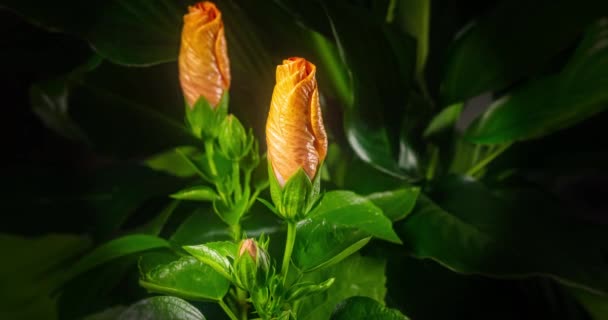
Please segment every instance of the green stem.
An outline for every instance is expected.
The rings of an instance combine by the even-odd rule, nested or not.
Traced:
[[[484,158],[466,172],[466,175],[472,176],[482,169],[507,149],[511,144],[512,143],[506,143]]]
[[[240,200],[242,193],[240,182],[240,176],[239,165],[238,161],[232,161],[232,171],[233,177],[232,177],[235,193],[235,202],[239,202],[237,201]]]
[[[205,147],[206,155],[208,161],[209,167],[214,178],[218,175],[217,169],[215,165],[214,158],[214,144],[213,140],[207,139],[204,143]]]
[[[218,302],[219,304],[225,312],[230,318],[232,320],[239,320],[229,307],[226,305],[224,301],[220,299]]]
[[[285,282],[287,275],[291,259],[291,257],[296,236],[296,223],[292,221],[288,221],[288,226],[286,244],[283,260],[281,272],[283,276],[283,282]]]

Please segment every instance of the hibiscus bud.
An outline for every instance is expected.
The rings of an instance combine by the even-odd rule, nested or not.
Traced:
[[[248,291],[252,291],[256,288],[265,286],[269,278],[270,266],[270,259],[266,251],[257,244],[255,240],[251,239],[246,239],[241,242],[238,251],[238,255],[234,264],[234,279],[236,284],[240,287]]]
[[[191,108],[201,95],[214,107],[218,105],[224,93],[230,87],[230,70],[224,33],[224,27],[220,12],[213,3],[204,1],[189,7],[189,13],[184,16],[184,26],[182,31],[181,46],[179,56],[179,77],[185,100]]]
[[[326,155],[327,149],[327,138],[322,119],[319,96],[315,74],[316,66],[303,58],[294,57],[283,61],[282,65],[278,66],[276,72],[276,84],[274,88],[266,129],[267,146],[270,165],[279,184],[283,187],[289,178],[302,168],[311,181],[313,180]]]

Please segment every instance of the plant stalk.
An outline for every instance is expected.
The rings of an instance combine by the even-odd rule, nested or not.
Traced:
[[[283,284],[287,276],[288,271],[291,259],[291,257],[296,236],[296,223],[292,221],[288,221],[288,226],[286,244],[283,260],[281,272],[283,276]]]
[[[218,302],[221,307],[229,317],[232,320],[239,320],[229,307],[228,307],[222,299],[221,298]]]
[[[506,150],[511,144],[512,143],[508,143],[501,146],[489,155],[484,158],[475,165],[468,170],[467,169],[466,175],[472,176],[474,175],[486,166],[493,160]]]
[[[210,169],[214,179],[215,178],[216,178],[218,174],[217,168],[216,168],[214,160],[214,144],[213,140],[207,139],[204,143],[205,147],[205,151],[209,166]]]

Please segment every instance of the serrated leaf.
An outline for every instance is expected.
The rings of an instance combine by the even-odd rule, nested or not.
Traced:
[[[166,296],[160,296],[142,300],[132,305],[122,312],[116,319],[119,320],[145,319],[150,320],[166,320],[170,319],[191,320],[205,320],[205,318],[199,310],[186,301],[176,297]]]
[[[183,246],[184,249],[198,260],[210,266],[227,279],[231,281],[231,263],[229,259],[234,260],[237,252],[237,246],[235,243],[226,241],[220,241],[218,242],[211,242],[200,245],[192,246]]]

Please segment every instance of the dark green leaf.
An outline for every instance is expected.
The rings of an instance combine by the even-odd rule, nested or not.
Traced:
[[[0,313],[3,318],[20,320],[33,319],[57,319],[57,312],[56,301],[51,296],[54,289],[58,286],[62,268],[85,250],[91,245],[90,239],[79,236],[58,234],[32,238],[27,238],[19,236],[0,234],[0,254],[3,258],[3,262],[0,266]]]
[[[63,277],[62,281],[67,281],[95,267],[120,257],[152,249],[163,248],[167,248],[171,245],[165,240],[154,236],[139,234],[134,234],[115,239],[100,246],[85,256],[71,267]]]
[[[383,215],[382,210],[377,207],[369,200],[350,191],[331,191],[324,194],[318,205],[310,212],[308,218],[313,219],[324,219],[333,224],[344,227],[355,228],[381,239],[393,242],[400,243],[400,240],[393,230],[391,221],[387,217]]]
[[[183,257],[178,260],[165,265],[161,265],[143,274],[139,283],[149,291],[173,295],[194,300],[221,300],[227,292],[230,286],[230,281],[215,271],[214,269],[192,257]]]
[[[417,257],[433,259],[453,270],[464,273],[477,273],[495,276],[523,276],[541,275],[555,279],[564,284],[602,293],[608,292],[608,263],[603,254],[606,249],[603,244],[608,243],[605,232],[600,227],[589,225],[565,216],[558,205],[554,201],[536,193],[520,191],[503,191],[499,195],[493,194],[478,182],[465,178],[451,178],[434,187],[434,198],[437,203],[421,195],[414,211],[408,218],[395,225],[408,251]]]
[[[386,216],[393,221],[397,221],[403,219],[408,216],[413,209],[421,189],[418,187],[411,187],[409,188],[403,188],[389,191],[373,193],[366,196],[366,198],[370,200],[379,208],[383,210],[385,216]]]
[[[113,320],[118,319],[119,315],[124,312],[127,308],[128,307],[122,306],[115,306],[117,307],[112,307],[97,313],[84,317],[83,320]]]
[[[429,25],[431,13],[431,0],[413,0],[411,1],[391,1],[395,3],[394,12],[389,12],[387,16],[387,20],[399,25],[402,30],[413,36],[416,40],[416,55],[417,59],[416,64],[416,72],[418,76],[422,75],[428,54],[429,40]]]
[[[339,304],[334,311],[330,319],[335,320],[360,319],[392,320],[406,320],[409,319],[395,309],[386,308],[382,303],[368,297],[350,297]]]
[[[463,107],[463,103],[458,103],[448,107],[444,109],[438,114],[433,118],[425,130],[423,134],[426,137],[428,137],[436,134],[450,128],[454,126],[461,114]]]
[[[299,309],[298,315],[298,319],[309,320],[324,319],[328,319],[339,302],[349,297],[356,296],[365,296],[382,302],[386,293],[385,283],[386,279],[384,274],[385,266],[385,262],[381,260],[369,257],[363,257],[357,254],[331,267],[316,271],[308,274],[304,276],[303,281],[310,281],[318,283],[332,277],[336,277],[333,285],[326,291],[303,300]]]
[[[404,178],[410,174],[415,176],[415,172],[406,172],[400,168],[397,160],[399,128],[406,110],[408,95],[402,93],[407,92],[414,74],[415,58],[415,46],[412,39],[383,24],[376,21],[365,12],[348,6],[327,5],[328,14],[332,24],[332,29],[343,61],[350,71],[352,97],[343,102],[348,106],[345,116],[345,129],[348,140],[359,157],[379,169],[396,176]],[[374,50],[360,50],[360,43],[364,43]]]
[[[608,76],[608,21],[604,18],[590,28],[574,56],[562,72],[557,75],[548,77],[535,81],[524,87],[496,101],[466,132],[467,138],[476,143],[485,143],[496,144],[538,137],[575,124],[605,109],[608,105]]]
[[[442,85],[443,95],[446,103],[460,102],[489,90],[499,90],[515,81],[538,71],[541,66],[571,44],[585,27],[606,12],[607,3],[603,1],[585,0],[581,1],[561,0],[545,0],[539,1],[513,0],[501,2],[498,6],[462,31],[454,43],[447,61],[447,65]],[[537,104],[529,108],[537,108]]]
[[[199,310],[186,301],[176,297],[166,296],[159,296],[142,300],[132,305],[120,314],[121,315],[115,319],[120,320],[145,319],[152,320],[167,320],[171,319],[190,320],[205,320],[205,318]]]

